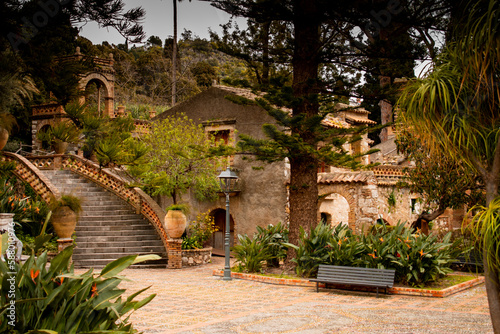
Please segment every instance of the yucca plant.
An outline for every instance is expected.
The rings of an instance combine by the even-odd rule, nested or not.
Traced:
[[[51,145],[56,142],[64,142],[73,144],[79,142],[81,133],[79,129],[71,122],[58,122],[45,131],[40,131],[36,134],[38,139]]]
[[[232,250],[238,263],[238,266],[241,271],[252,272],[261,272],[264,264],[268,260],[274,258],[267,244],[259,240],[255,237],[251,238],[246,235],[238,235],[239,243],[232,248]]]
[[[130,255],[114,261],[105,266],[99,274],[94,273],[93,268],[80,275],[75,274],[70,259],[73,251],[73,247],[68,247],[54,258],[47,267],[47,252],[38,257],[32,256],[23,264],[9,264],[9,268],[4,262],[0,262],[0,279],[1,285],[0,308],[0,317],[5,320],[0,323],[0,333],[57,333],[61,334],[78,333],[136,333],[129,321],[130,313],[149,303],[155,297],[155,293],[139,301],[133,299],[149,288],[142,289],[126,298],[121,297],[126,291],[117,287],[123,279],[117,275],[132,264],[158,257],[154,255],[144,256]]]

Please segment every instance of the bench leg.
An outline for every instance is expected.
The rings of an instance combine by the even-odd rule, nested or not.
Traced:
[[[316,288],[318,294],[319,291],[319,282],[315,282],[317,283]]]
[[[377,294],[376,296],[378,299],[379,295],[379,288],[378,287],[376,288]]]

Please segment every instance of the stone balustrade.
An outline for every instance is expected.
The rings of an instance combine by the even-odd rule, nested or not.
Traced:
[[[49,203],[54,198],[60,198],[61,195],[58,189],[53,186],[50,182],[44,175],[37,172],[37,166],[32,164],[29,160],[17,154],[8,152],[3,152],[1,159],[3,161],[12,161],[16,162],[16,167],[14,171],[15,175],[29,184],[33,188],[36,193],[40,195],[45,202]]]

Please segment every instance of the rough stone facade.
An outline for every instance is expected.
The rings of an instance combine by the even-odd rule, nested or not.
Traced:
[[[196,266],[211,263],[212,247],[207,247],[209,248],[197,249],[182,250],[182,267]]]

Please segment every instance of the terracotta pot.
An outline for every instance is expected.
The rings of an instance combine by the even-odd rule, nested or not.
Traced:
[[[67,206],[62,206],[55,211],[52,215],[52,224],[56,233],[59,238],[66,239],[71,238],[72,235],[76,227],[78,217],[76,213]]]
[[[167,233],[170,238],[176,239],[181,237],[185,230],[187,221],[186,216],[179,210],[169,210],[165,217],[165,228]]]
[[[2,150],[5,146],[7,142],[9,137],[9,133],[5,128],[1,127],[0,128],[0,150]]]
[[[52,144],[52,146],[56,154],[63,154],[66,152],[68,145],[68,143],[66,142],[57,141]]]

